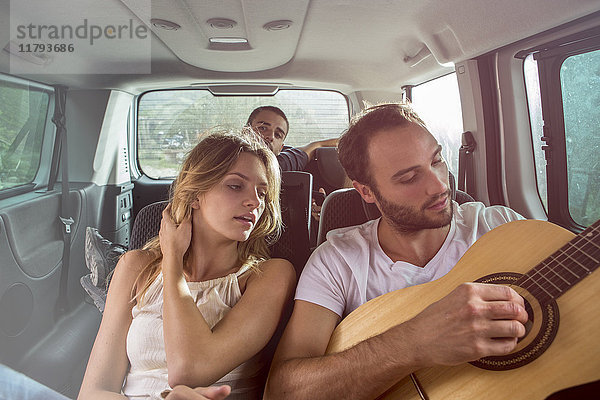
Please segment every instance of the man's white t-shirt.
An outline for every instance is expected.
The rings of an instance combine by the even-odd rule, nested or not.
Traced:
[[[333,230],[327,234],[327,240],[313,252],[302,273],[297,287],[295,299],[311,302],[329,309],[343,318],[365,302],[391,291],[429,282],[438,279],[448,273],[472,244],[485,233],[500,225],[523,217],[511,209],[501,206],[486,207],[482,202],[471,202],[460,205],[454,202],[454,213],[449,232],[441,248],[431,260],[423,267],[400,261],[394,262],[383,252],[378,240],[377,229],[380,219],[372,220],[361,225]]]

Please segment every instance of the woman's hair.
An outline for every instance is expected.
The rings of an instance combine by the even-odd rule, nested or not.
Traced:
[[[198,196],[207,193],[226,176],[243,152],[256,156],[265,167],[268,188],[265,199],[265,208],[247,240],[237,244],[238,260],[240,267],[247,264],[254,268],[262,261],[269,257],[267,238],[274,240],[278,238],[282,226],[279,193],[280,193],[281,175],[279,165],[273,152],[261,142],[251,130],[243,128],[241,132],[212,134],[201,141],[189,152],[173,185],[170,201],[171,209],[171,217],[175,223],[179,224],[192,214],[192,204]],[[135,288],[139,288],[134,297],[139,303],[150,286],[159,274],[162,258],[159,237],[157,236],[147,242],[143,249],[153,253],[153,258],[137,277]],[[187,260],[189,249],[184,256],[184,262]]]

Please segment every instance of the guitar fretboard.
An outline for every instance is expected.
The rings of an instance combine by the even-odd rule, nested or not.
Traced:
[[[532,294],[543,304],[559,297],[595,270],[600,266],[600,219],[586,229],[565,245],[519,279],[514,284],[526,289]]]

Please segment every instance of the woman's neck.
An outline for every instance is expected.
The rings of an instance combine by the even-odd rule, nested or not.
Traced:
[[[189,281],[204,281],[221,277],[236,271],[240,267],[239,263],[237,250],[238,242],[235,241],[211,238],[201,234],[193,233],[191,247],[184,270]]]

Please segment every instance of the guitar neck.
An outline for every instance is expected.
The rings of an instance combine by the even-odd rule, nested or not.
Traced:
[[[559,297],[594,271],[600,266],[600,220],[593,224],[520,278],[515,284],[527,290],[538,298],[544,304]]]

